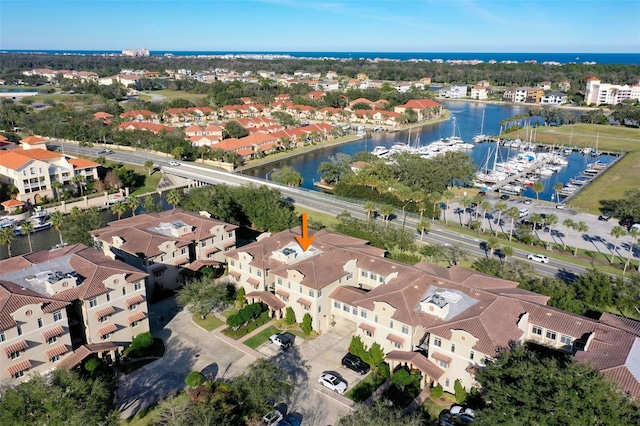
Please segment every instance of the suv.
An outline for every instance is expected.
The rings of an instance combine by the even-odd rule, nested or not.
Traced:
[[[501,201],[502,200],[506,200],[510,199],[510,196],[508,194],[504,194],[500,196]]]
[[[342,364],[343,366],[352,370],[362,375],[369,373],[370,368],[369,364],[368,364],[363,361],[357,356],[350,353],[347,353],[342,359]]]
[[[519,217],[522,218],[528,215],[529,214],[529,210],[525,208],[523,208],[519,210]]]
[[[290,333],[284,332],[286,333],[281,333],[270,336],[269,341],[273,344],[275,344],[284,350],[292,346],[294,340],[294,336]]]

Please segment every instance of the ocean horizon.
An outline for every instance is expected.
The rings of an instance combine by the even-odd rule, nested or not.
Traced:
[[[380,59],[406,61],[415,60],[444,61],[478,61],[487,62],[491,61],[502,62],[511,61],[521,63],[529,61],[534,61],[539,63],[550,62],[565,64],[573,63],[584,64],[607,64],[640,65],[640,53],[603,53],[581,52],[570,53],[548,52],[434,52],[345,52],[263,51],[194,51],[172,50],[150,50],[150,56],[162,56],[166,55],[183,56],[251,56],[268,58],[269,57],[290,57],[294,59],[301,59],[305,58],[314,59]],[[67,55],[120,55],[122,50],[36,50],[4,49],[1,53],[21,53]]]

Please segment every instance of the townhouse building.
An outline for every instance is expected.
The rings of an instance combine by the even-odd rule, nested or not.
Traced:
[[[564,104],[568,102],[568,97],[566,93],[562,92],[555,91],[551,92],[545,94],[541,99],[540,103],[550,105],[560,105]]]
[[[602,104],[613,105],[619,104],[625,100],[640,100],[640,81],[635,85],[617,85],[605,83],[602,83],[600,79],[596,77],[592,77],[587,80],[585,95],[585,103],[588,105],[594,105],[598,106]]]
[[[98,179],[98,171],[99,163],[47,150],[45,144],[45,140],[35,137],[29,137],[17,148],[10,150],[0,150],[0,182],[15,186],[18,190],[17,199],[34,204],[40,202],[44,196],[51,198],[55,196],[51,183],[59,182],[64,186],[76,186],[71,180],[77,175],[82,175],[88,183]]]
[[[488,91],[487,87],[479,85],[471,88],[470,94],[470,98],[473,99],[480,100],[484,100],[488,99]]]
[[[195,213],[177,209],[156,213],[149,213],[111,222],[105,227],[90,232],[97,246],[108,258],[120,260],[147,273],[146,285],[149,296],[159,289],[176,289],[184,283],[185,276],[205,266],[218,267],[225,259],[225,252],[234,248],[236,243],[235,231],[237,226],[213,219],[205,212]]]
[[[147,274],[120,261],[111,259],[95,249],[79,244],[48,251],[44,250],[0,261],[0,348],[6,357],[0,369],[0,386],[13,385],[28,379],[30,373],[44,373],[56,368],[71,368],[92,354],[115,361],[123,350],[137,334],[149,331],[147,301],[144,282]]]
[[[339,322],[349,326],[366,345],[379,344],[392,368],[402,364],[421,372],[423,386],[439,383],[449,392],[453,392],[455,381],[459,380],[467,389],[475,385],[474,372],[494,356],[498,348],[506,347],[512,342],[530,342],[576,356],[579,361],[591,363],[633,397],[640,397],[640,370],[635,362],[640,356],[640,323],[605,314],[597,321],[546,306],[549,297],[517,288],[518,283],[493,277],[456,267],[445,268],[425,263],[410,266],[386,259],[384,250],[369,246],[366,241],[326,231],[313,232],[315,240],[304,252],[293,237],[301,233],[298,228],[274,234],[263,234],[253,243],[226,253],[229,275],[245,292],[245,297],[251,302],[263,301],[275,317],[283,316],[286,308],[292,308],[299,323],[305,314],[311,315],[314,330],[327,333]]]
[[[446,86],[441,88],[438,92],[438,96],[441,98],[455,99],[466,98],[468,95],[468,85],[453,85],[451,86]]]
[[[507,102],[524,103],[539,103],[544,95],[544,90],[540,88],[534,88],[524,86],[526,87],[511,88],[507,89],[503,94],[503,101]]]
[[[404,104],[396,106],[394,109],[395,112],[401,114],[410,109],[414,110],[418,116],[418,121],[426,120],[430,118],[439,117],[442,113],[442,105],[439,103],[430,99],[420,99],[416,100],[411,100]]]

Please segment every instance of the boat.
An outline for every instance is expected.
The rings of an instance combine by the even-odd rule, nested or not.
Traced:
[[[28,219],[33,225],[33,232],[36,232],[51,228],[51,222],[47,219],[39,217],[32,217]],[[16,226],[14,229],[14,233],[17,235],[22,235],[22,231],[20,226]]]
[[[381,157],[389,153],[389,149],[383,146],[376,146],[371,152],[371,154],[377,156],[377,157]]]
[[[484,128],[485,110],[483,110],[482,118],[481,127],[480,133],[474,136],[472,140],[475,143],[480,143],[486,141],[489,137],[490,136],[484,134]]]
[[[11,218],[3,218],[1,219],[0,220],[0,228],[13,227],[19,222],[15,219]]]

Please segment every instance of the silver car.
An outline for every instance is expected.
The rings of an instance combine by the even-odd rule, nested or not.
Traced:
[[[337,376],[330,372],[324,371],[319,377],[318,382],[327,388],[336,392],[342,394],[346,391],[347,387],[347,383],[341,377]]]

